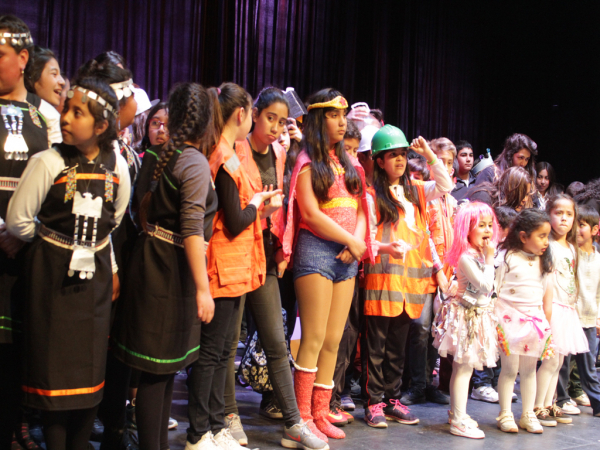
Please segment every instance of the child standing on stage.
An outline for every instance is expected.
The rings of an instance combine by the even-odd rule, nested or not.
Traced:
[[[126,161],[114,151],[112,144],[116,137],[117,98],[109,85],[96,78],[85,78],[70,89],[61,120],[63,143],[31,158],[9,206],[7,223],[10,232],[24,240],[33,242],[28,253],[24,275],[28,291],[25,298],[24,361],[23,386],[26,406],[43,410],[44,434],[48,450],[86,447],[103,391],[114,271],[109,234],[121,221],[129,200],[130,182]]]
[[[505,239],[501,245],[504,255],[498,263],[496,286],[498,297],[495,308],[498,323],[497,327],[502,369],[499,376],[498,389],[500,408],[500,416],[496,419],[498,428],[505,432],[517,433],[518,429],[511,411],[514,383],[518,371],[520,378],[523,410],[519,425],[531,433],[542,433],[542,428],[537,417],[543,417],[542,413],[534,413],[534,400],[536,388],[541,389],[547,388],[548,382],[546,375],[549,367],[554,361],[550,327],[552,288],[548,278],[552,265],[551,253],[548,247],[550,228],[549,219],[545,213],[531,208],[521,212],[513,222]],[[539,359],[545,360],[541,368],[536,380],[536,364]]]
[[[348,155],[344,150],[342,141],[346,131],[346,113],[348,103],[339,92],[333,89],[323,89],[310,97],[303,132],[304,151],[299,154],[291,180],[287,224],[283,244],[284,255],[288,260],[294,248],[293,269],[302,329],[302,337],[295,368],[294,383],[297,402],[302,418],[308,422],[313,432],[322,439],[346,437],[344,432],[330,424],[327,418],[333,386],[333,380],[338,348],[351,303],[358,264],[366,250],[367,212],[364,173],[357,160]]]
[[[265,280],[263,285],[245,295],[245,302],[242,297],[235,324],[234,336],[230,341],[237,347],[244,302],[248,306],[255,324],[261,344],[267,359],[268,375],[274,391],[264,393],[260,408],[263,415],[277,414],[286,422],[281,445],[286,447],[312,449],[325,449],[327,444],[314,436],[302,421],[295,398],[292,376],[289,364],[283,324],[282,307],[278,283],[287,265],[284,259],[281,246],[284,230],[283,211],[281,207],[281,196],[277,195],[261,212],[262,246],[264,257]],[[236,154],[254,190],[257,192],[282,189],[286,157],[285,150],[276,141],[287,124],[289,105],[282,91],[273,87],[267,87],[261,91],[252,109],[253,131],[244,139],[235,142]],[[241,445],[240,438],[245,438],[239,417],[235,396],[235,368],[230,368],[227,375],[232,384],[225,389],[225,404],[226,422],[232,435]],[[269,215],[268,210],[274,211]]]
[[[376,258],[374,263],[365,263],[365,314],[367,325],[368,374],[366,387],[369,405],[365,410],[365,420],[370,427],[387,427],[386,419],[406,424],[415,424],[419,421],[400,401],[400,391],[407,336],[411,320],[420,317],[429,294],[425,293],[431,281],[433,266],[430,244],[427,234],[427,202],[451,191],[451,181],[441,161],[436,157],[422,137],[413,140],[411,148],[425,157],[436,177],[436,181],[426,182],[410,180],[406,155],[409,145],[401,129],[386,124],[373,137],[371,148],[374,161],[374,190],[369,193],[369,220],[371,237]],[[385,367],[391,369],[391,378],[385,374]]]
[[[496,325],[491,296],[494,282],[494,256],[498,233],[498,226],[492,208],[482,203],[473,201],[458,209],[454,224],[454,240],[447,257],[448,264],[455,266],[458,285],[457,294],[446,301],[436,317],[434,332],[434,344],[442,358],[449,354],[453,354],[452,373],[450,384],[450,432],[455,435],[476,439],[485,438],[484,432],[478,428],[477,423],[466,414],[466,406],[469,393],[469,385],[473,367],[482,370],[483,366],[495,367],[498,356]]]
[[[577,206],[571,197],[565,194],[559,194],[547,200],[546,207],[552,229],[550,246],[553,262],[553,270],[551,274],[553,290],[552,316],[550,322],[552,331],[553,341],[556,347],[557,357],[554,361],[554,365],[547,370],[554,369],[550,379],[548,388],[544,390],[540,384],[537,391],[535,403],[536,409],[547,410],[550,418],[560,423],[569,423],[573,420],[563,415],[570,410],[562,411],[562,406],[566,406],[566,402],[553,404],[553,398],[557,386],[560,369],[565,358],[572,354],[585,353],[589,351],[589,344],[581,325],[576,307],[578,292],[576,236],[577,238]],[[538,384],[543,368],[543,364],[538,373]],[[577,415],[579,409],[570,412]],[[549,421],[548,426],[554,425]]]
[[[127,284],[125,295],[119,300],[113,335],[115,356],[125,363],[141,372],[136,401],[136,418],[141,449],[168,449],[168,424],[175,373],[192,363],[199,357],[200,321],[211,322],[215,305],[209,291],[204,251],[206,242],[211,236],[211,221],[217,199],[213,190],[208,163],[202,152],[206,152],[203,139],[212,122],[210,100],[205,88],[192,82],[175,86],[169,96],[169,140],[165,145],[153,174],[150,191],[145,196],[140,209],[141,223],[145,233],[136,243],[129,265],[128,279],[136,281]]]
[[[589,343],[590,352],[574,354],[583,389],[589,397],[594,416],[600,416],[600,387],[596,373],[595,360],[595,350],[597,346],[597,331],[600,326],[600,255],[593,245],[593,238],[598,235],[600,218],[596,209],[581,204],[578,208],[578,226],[577,243],[579,247],[577,272],[579,283],[579,292],[576,306],[583,330]],[[565,359],[560,371],[557,389],[557,404],[561,405],[570,400],[567,390],[570,364],[570,356]]]

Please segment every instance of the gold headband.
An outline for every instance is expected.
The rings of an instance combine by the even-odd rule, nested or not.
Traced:
[[[327,102],[321,103],[316,103],[308,106],[307,109],[309,111],[314,108],[325,108],[348,109],[348,102],[343,96],[338,96],[333,99]]]

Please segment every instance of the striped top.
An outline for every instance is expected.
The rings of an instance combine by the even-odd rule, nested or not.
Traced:
[[[334,181],[328,192],[329,201],[319,202],[319,208],[322,212],[333,220],[345,230],[352,234],[354,233],[356,227],[357,219],[358,201],[359,197],[351,195],[348,191],[345,184],[345,171],[339,162],[339,160],[332,150],[330,156],[334,163],[332,168],[335,176]],[[314,231],[301,219],[300,227],[309,231],[318,236],[318,234]]]

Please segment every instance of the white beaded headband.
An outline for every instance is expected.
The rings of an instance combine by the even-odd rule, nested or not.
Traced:
[[[114,91],[119,101],[124,97],[127,98],[132,95],[132,91],[130,87],[133,83],[133,79],[130,79],[125,81],[116,83],[109,84]]]
[[[16,46],[20,46],[24,43],[27,45],[33,45],[33,40],[29,32],[25,33],[15,33],[5,32],[0,34],[0,45],[6,45],[9,41],[6,40],[10,38],[10,43],[13,47]]]
[[[66,96],[70,99],[73,98],[75,90],[79,91],[83,93],[82,99],[82,103],[86,103],[89,97],[99,103],[104,109],[103,114],[106,119],[108,116],[108,112],[112,113],[115,117],[117,115],[115,111],[111,105],[103,98],[97,93],[79,86],[74,85],[68,92]]]

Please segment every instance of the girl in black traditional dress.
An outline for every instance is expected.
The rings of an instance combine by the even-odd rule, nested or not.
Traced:
[[[86,449],[90,433],[103,392],[113,281],[116,273],[109,233],[120,223],[130,196],[130,180],[126,162],[114,149],[112,143],[116,138],[117,98],[109,85],[96,78],[85,78],[70,89],[61,120],[63,143],[31,157],[9,206],[7,222],[9,232],[25,241],[33,241],[27,254],[23,277],[26,287],[24,321],[23,377],[24,405],[42,410],[45,440],[48,449]]]
[[[128,365],[142,371],[136,399],[136,416],[140,449],[168,449],[168,424],[175,373],[194,362],[199,357],[200,321],[210,322],[213,316],[214,303],[210,293],[206,268],[205,245],[212,233],[212,221],[217,205],[216,195],[213,189],[208,162],[203,154],[203,137],[212,122],[212,110],[207,92],[200,84],[187,83],[176,86],[171,93],[169,101],[169,139],[157,162],[149,192],[145,196],[140,207],[140,217],[145,233],[136,243],[130,262],[127,279],[136,281],[126,285],[125,295],[118,303],[113,335],[115,355]]]
[[[17,306],[22,303],[22,283],[16,283],[22,267],[26,251],[21,240],[11,235],[6,229],[5,221],[9,201],[15,190],[29,158],[38,152],[45,150],[49,147],[49,127],[45,116],[39,109],[54,109],[35,94],[27,92],[24,82],[25,78],[24,71],[28,62],[33,44],[27,25],[17,17],[3,14],[0,18],[0,400],[0,449],[10,448],[14,431],[18,441],[25,446],[19,420],[20,384],[19,380],[20,356],[20,341],[22,320]],[[19,158],[13,157],[19,152]],[[57,135],[60,139],[60,128]]]

